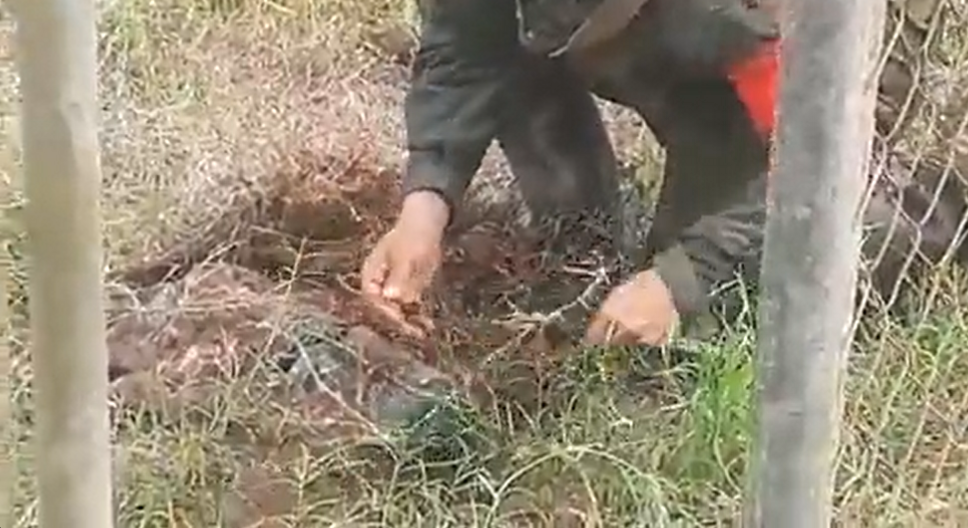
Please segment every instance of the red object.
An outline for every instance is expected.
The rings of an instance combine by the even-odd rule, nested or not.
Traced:
[[[769,139],[772,135],[775,127],[776,113],[777,84],[779,72],[779,40],[774,40],[764,44],[757,52],[747,59],[735,65],[727,72],[739,98],[745,106],[749,115],[760,134]]]

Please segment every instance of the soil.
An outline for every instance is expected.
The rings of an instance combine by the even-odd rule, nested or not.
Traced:
[[[546,403],[549,384],[561,373],[557,366],[573,350],[585,319],[615,277],[615,264],[586,247],[563,253],[548,252],[550,240],[505,218],[499,205],[468,205],[468,213],[452,230],[443,267],[423,309],[401,324],[361,297],[358,288],[357,267],[375,240],[390,227],[399,204],[398,175],[363,163],[306,154],[273,178],[271,188],[240,197],[233,212],[162,254],[132,266],[113,276],[109,316],[110,375],[119,407],[146,406],[169,413],[187,413],[204,405],[225,385],[242,379],[256,382],[275,402],[299,413],[304,430],[297,435],[321,445],[335,438],[379,437],[390,423],[401,423],[401,409],[414,405],[415,389],[447,391],[479,409],[501,406],[532,412]],[[257,434],[281,435],[266,424]]]

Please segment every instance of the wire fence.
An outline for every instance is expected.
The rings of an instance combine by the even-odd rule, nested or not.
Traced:
[[[870,178],[864,198],[861,285],[853,328],[855,333],[840,454],[837,492],[840,520],[845,526],[878,518],[878,524],[961,526],[968,518],[963,500],[968,489],[964,468],[968,458],[968,386],[965,381],[968,361],[959,351],[966,335],[964,266],[968,265],[968,131],[968,4],[963,0],[889,0],[880,66],[880,81]]]
[[[866,267],[875,287],[865,299],[884,309],[893,308],[928,269],[952,262],[962,264],[968,261],[968,248],[964,247],[965,175],[968,168],[968,143],[965,139],[965,120],[968,110],[968,89],[963,81],[968,77],[968,54],[965,3],[957,0],[890,1],[877,114],[877,137],[865,215],[868,231],[864,248]]]

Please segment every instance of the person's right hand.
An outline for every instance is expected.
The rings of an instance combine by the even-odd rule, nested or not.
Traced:
[[[428,191],[418,191],[407,196],[400,215],[394,227],[381,238],[364,262],[361,271],[361,286],[364,295],[398,321],[404,322],[403,307],[419,303],[424,292],[429,286],[440,266],[442,258],[442,240],[450,213],[448,205],[438,194]]]

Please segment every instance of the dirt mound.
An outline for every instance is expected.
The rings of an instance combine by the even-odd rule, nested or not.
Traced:
[[[271,188],[239,196],[232,212],[165,253],[120,272],[112,298],[112,321],[109,331],[111,374],[119,394],[127,400],[151,401],[180,409],[204,398],[216,385],[260,372],[260,384],[284,387],[278,395],[332,432],[376,433],[384,423],[406,421],[404,408],[424,405],[414,400],[415,391],[458,394],[479,406],[506,403],[528,407],[540,404],[548,370],[565,354],[588,312],[613,278],[603,257],[589,261],[587,247],[577,259],[549,254],[549,241],[505,220],[498,204],[473,205],[453,230],[445,263],[426,310],[401,325],[361,298],[358,289],[357,267],[370,246],[390,225],[399,206],[397,175],[356,159],[343,160],[305,154],[279,172]]]
[[[242,398],[244,410],[224,439],[271,467],[296,445],[325,457],[336,452],[334,444],[381,445],[375,477],[398,471],[399,463],[414,459],[423,467],[483,467],[500,457],[500,435],[484,414],[500,417],[503,425],[567,398],[559,383],[568,376],[562,360],[570,357],[587,316],[615,278],[616,263],[587,246],[570,252],[549,251],[555,240],[506,218],[518,204],[472,203],[454,225],[439,282],[431,289],[425,311],[403,325],[362,299],[358,289],[357,267],[375,239],[388,229],[399,207],[398,175],[360,159],[342,159],[304,154],[278,172],[271,187],[237,196],[229,214],[197,230],[168,251],[122,270],[113,277],[109,301],[110,372],[119,416],[133,409],[169,416],[162,424],[197,416],[204,422],[217,412],[219,398]],[[239,491],[245,501],[258,501],[262,487]],[[364,476],[338,475],[349,486]],[[268,515],[263,507],[253,507],[252,519]],[[386,453],[391,453],[390,469],[379,469]]]

